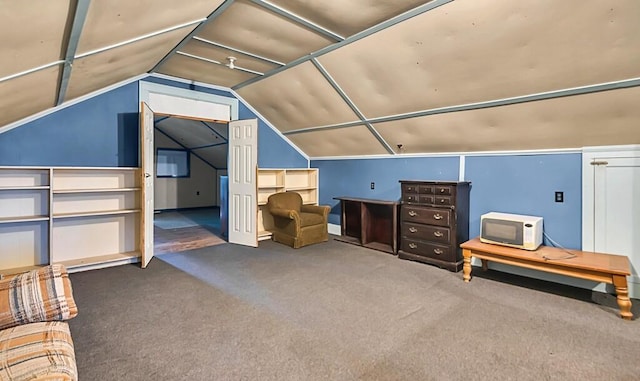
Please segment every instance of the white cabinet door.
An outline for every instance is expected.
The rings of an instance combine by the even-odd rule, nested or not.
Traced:
[[[593,247],[588,249],[599,252],[623,255],[629,257],[632,273],[629,286],[630,297],[640,298],[640,156],[624,156],[616,157],[602,155],[604,156],[594,157],[591,165],[593,172]]]
[[[258,126],[257,119],[229,121],[229,145],[228,182],[229,190],[228,194],[229,210],[228,220],[229,224],[228,231],[228,238],[230,243],[258,247],[257,218],[257,138]]]

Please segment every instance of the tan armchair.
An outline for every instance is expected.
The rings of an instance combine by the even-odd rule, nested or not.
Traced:
[[[282,192],[273,194],[268,198],[267,209],[273,217],[274,225],[272,232],[272,236],[273,240],[290,246],[294,248],[299,248],[311,244],[328,241],[328,236],[327,225],[330,206],[303,205],[302,198],[297,192]]]

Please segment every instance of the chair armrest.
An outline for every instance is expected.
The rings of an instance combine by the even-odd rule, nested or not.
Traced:
[[[323,217],[327,217],[329,213],[330,209],[330,207],[326,205],[302,205],[301,210],[301,212],[319,214],[325,216]]]
[[[54,264],[4,279],[0,281],[0,329],[3,329],[27,323],[53,321],[61,321],[70,319],[76,316],[78,311],[74,299],[70,281],[65,267],[60,264]]]
[[[299,214],[296,210],[288,209],[273,208],[268,211],[275,217],[279,217],[288,219],[293,220],[299,220]]]

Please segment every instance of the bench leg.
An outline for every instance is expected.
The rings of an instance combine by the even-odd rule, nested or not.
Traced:
[[[484,259],[481,259],[482,269],[483,271],[487,271],[488,269],[488,260]]]
[[[613,282],[615,289],[617,297],[617,302],[619,306],[620,310],[620,314],[623,319],[627,320],[631,320],[633,316],[631,309],[632,304],[628,296],[628,292],[627,281],[625,276],[613,275]]]
[[[471,254],[470,250],[466,249],[463,249],[463,281],[468,283],[471,279]]]

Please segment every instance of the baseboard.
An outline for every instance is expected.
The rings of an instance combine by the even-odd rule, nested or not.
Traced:
[[[340,236],[341,234],[341,227],[340,225],[328,223],[328,233],[334,235],[336,235]]]

